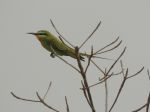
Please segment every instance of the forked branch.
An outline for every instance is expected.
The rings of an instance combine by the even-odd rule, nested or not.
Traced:
[[[87,98],[88,96],[90,107],[91,105],[92,112],[96,112],[93,101],[91,93],[89,88],[87,87],[89,87],[88,84],[86,73],[86,71],[84,71],[84,69],[80,60],[79,49],[78,47],[75,47],[75,52],[77,60],[78,66],[80,70],[80,71],[83,81],[84,86],[87,88],[85,91],[86,94],[87,92]],[[87,66],[88,67],[89,66],[89,62]],[[89,61],[90,63],[90,59],[89,57]],[[92,51],[91,50],[91,52],[92,52]]]
[[[46,92],[43,98],[40,96],[38,92],[36,92],[36,94],[38,98],[38,100],[36,100],[25,98],[20,97],[16,95],[12,92],[11,91],[12,96],[16,98],[17,99],[30,102],[40,103],[47,107],[48,108],[56,112],[61,112],[59,111],[53,107],[49,105],[44,101],[46,97],[46,96],[48,93],[50,89],[52,83],[51,81]]]

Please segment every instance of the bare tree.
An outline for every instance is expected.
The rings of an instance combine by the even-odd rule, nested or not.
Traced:
[[[111,65],[108,65],[107,69],[103,69],[99,67],[93,59],[94,58],[100,58],[110,60],[107,58],[105,58],[98,56],[104,53],[110,52],[114,50],[120,46],[122,42],[122,40],[119,41],[119,37],[118,37],[112,42],[111,42],[105,46],[96,51],[95,52],[92,46],[91,47],[91,52],[89,56],[87,56],[87,64],[84,68],[82,62],[80,61],[79,52],[82,47],[87,43],[93,35],[98,29],[101,24],[101,21],[99,22],[95,28],[91,33],[85,40],[86,41],[82,42],[80,46],[75,46],[72,44],[66,39],[61,35],[52,20],[50,20],[51,23],[53,27],[58,34],[60,39],[63,43],[66,43],[75,49],[76,57],[77,58],[76,60],[78,65],[77,67],[71,64],[55,53],[56,56],[61,60],[79,73],[82,78],[81,82],[82,88],[80,88],[83,92],[83,94],[92,112],[96,112],[95,103],[94,105],[93,100],[94,100],[91,93],[91,88],[100,84],[104,83],[105,85],[105,112],[111,112],[115,106],[115,105],[119,98],[124,86],[127,82],[127,80],[128,80],[140,74],[144,69],[144,67],[143,67],[135,73],[131,75],[130,76],[129,69],[130,68],[124,68],[123,63],[121,59],[126,50],[126,47],[124,47],[124,48],[120,54],[114,61]],[[110,107],[108,107],[108,88],[107,81],[111,79],[112,77],[116,77],[114,76],[120,76],[123,78],[118,91],[113,102],[112,103]],[[46,97],[49,91],[52,84],[52,82],[51,81],[47,89],[47,90],[43,96],[43,97],[40,96],[38,92],[36,92],[37,99],[31,99],[25,98],[18,96],[12,92],[11,93],[13,96],[14,97],[20,100],[37,103],[41,103],[42,104],[46,107],[55,112],[62,112],[62,111],[51,106],[45,102]],[[87,78],[87,71],[91,63],[92,64],[99,70],[99,72],[104,75],[103,76],[102,78],[99,78],[99,81],[94,83],[95,84],[89,85]],[[132,112],[137,112],[143,109],[144,108],[146,108],[146,112],[148,112],[150,103],[150,92],[149,94],[146,103],[142,106]],[[65,95],[66,108],[66,112],[70,112],[69,104],[66,96]],[[114,69],[117,63],[120,63],[120,70],[117,74]],[[150,81],[150,79],[149,71],[147,71],[147,72]]]

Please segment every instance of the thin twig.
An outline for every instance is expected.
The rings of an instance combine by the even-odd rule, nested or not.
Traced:
[[[119,39],[119,37],[117,37],[114,41],[107,45],[102,48],[94,53],[93,52],[94,55],[98,53],[108,47],[112,45],[118,41]]]
[[[12,92],[11,91],[12,96],[16,98],[17,99],[25,101],[34,102],[41,102],[38,100],[28,99],[20,97],[16,95]]]
[[[150,103],[150,92],[147,100],[147,103],[142,106],[139,108],[131,112],[138,112],[144,108],[146,107],[146,112],[148,112]]]
[[[122,44],[122,39],[118,44],[110,49],[100,52],[96,53],[98,54],[102,54],[113,50],[120,46],[121,42]]]
[[[147,74],[149,78],[150,81],[150,75],[149,70],[147,70]]]
[[[64,45],[65,43],[62,38],[61,36],[58,36],[60,40],[61,40]]]
[[[104,74],[106,73],[95,63],[92,59],[91,61],[94,65],[94,67],[95,65],[97,69]]]
[[[103,81],[105,82],[105,112],[109,111],[108,110],[108,89],[107,80]],[[106,71],[107,71],[105,68],[105,72],[104,77],[107,77]]]
[[[76,45],[75,50],[75,52],[77,60],[78,65],[80,70],[80,72],[83,78],[84,77],[85,77],[84,69],[81,63],[79,53],[79,49]]]
[[[98,83],[93,84],[88,87],[89,88],[93,87],[102,83],[109,79],[110,77],[118,75],[122,73],[123,72],[120,72],[115,74],[113,73],[110,75],[106,75],[102,78],[100,79]],[[85,88],[79,88],[82,89],[88,89],[84,87]]]
[[[142,67],[138,72],[133,75],[127,77],[127,79],[131,78],[141,73],[144,69],[144,67]]]
[[[55,30],[59,35],[60,40],[64,43],[64,41],[60,38],[63,38],[68,44],[74,48],[74,45],[73,45],[66,39],[60,34],[52,20],[50,18],[50,21],[52,25]]]
[[[146,112],[150,111],[149,110],[150,100],[150,92],[147,100],[147,103]]]
[[[111,112],[111,111],[116,103],[118,99],[123,88],[127,78],[128,74],[128,69],[127,69],[123,80],[120,87],[116,97],[109,111],[110,112]]]
[[[70,112],[69,105],[68,104],[67,97],[65,96],[66,108],[67,112]]]
[[[52,83],[51,81],[46,92],[43,98],[42,99],[36,91],[36,93],[38,97],[39,100],[34,100],[20,97],[16,95],[12,92],[11,93],[13,96],[14,97],[17,99],[30,102],[41,103],[50,109],[51,109],[56,112],[61,112],[57,110],[50,106],[46,103],[45,104],[44,100],[46,97],[46,96],[48,93],[50,89]]]
[[[93,87],[102,83],[106,81],[105,80],[106,80],[112,76],[115,75],[119,75],[117,74],[113,74],[113,73],[110,75],[108,75],[111,70],[118,61],[122,56],[124,53],[126,49],[126,46],[123,51],[117,59],[112,65],[106,74],[92,59],[91,61],[104,75],[107,75],[107,77],[105,76],[104,78],[106,79],[102,80],[100,80],[100,82],[94,84],[87,87],[89,88]],[[81,88],[84,89],[88,89],[86,88]],[[123,70],[122,69],[122,71],[123,71]],[[121,73],[122,73],[122,72],[121,71]]]
[[[100,59],[107,60],[114,60],[112,59],[99,56],[97,56],[93,55],[92,58]]]
[[[122,60],[120,60],[120,63],[122,71],[123,77],[125,77],[124,69]]]
[[[108,79],[112,76],[110,76],[110,75],[106,77],[105,75],[98,83],[95,83],[87,87],[81,88],[79,89],[83,89],[82,90],[90,88],[100,84],[104,82],[106,82],[104,81]]]
[[[60,112],[54,108],[50,106],[46,103],[44,101],[40,96],[37,91],[36,94],[38,98],[40,101],[40,103],[44,104],[43,105],[56,112]]]
[[[109,111],[108,110],[108,89],[107,80],[105,80],[105,112]]]
[[[90,64],[93,54],[93,47],[91,47],[91,53],[89,57],[88,58],[88,63],[85,69],[85,75]]]
[[[57,54],[56,56],[67,64],[80,73],[80,72],[76,67],[69,63],[65,60],[59,56]]]
[[[45,99],[49,91],[52,84],[52,82],[50,82],[46,92],[43,98],[43,101]]]
[[[80,46],[79,49],[89,40],[99,27],[101,23],[101,20],[96,27],[92,32],[87,38]]]
[[[121,71],[117,73],[113,73],[113,71],[111,75],[121,75],[119,74],[123,73],[123,71]]]
[[[57,54],[53,48],[51,46],[52,51],[57,57],[63,61],[68,65],[80,73],[80,72],[76,67],[69,63],[61,57],[58,55]]]
[[[85,97],[90,107],[92,108],[92,107],[89,100],[87,96],[86,90],[82,89]],[[86,88],[85,87],[82,81],[81,80],[82,88]]]
[[[123,55],[126,49],[126,47],[125,47],[121,54],[119,56],[116,60],[111,66],[107,72],[106,74],[100,67],[99,69],[99,67],[92,59],[91,61],[103,74],[108,76],[107,78],[106,76],[106,80],[111,77],[113,74],[109,75],[108,75],[109,73],[118,61]],[[104,82],[105,80],[103,80],[99,82],[89,86],[85,88],[85,89],[93,87]]]
[[[147,103],[145,104],[139,108],[131,112],[137,112],[141,110],[147,106]]]
[[[126,48],[126,46],[120,55],[117,59],[111,66],[107,72],[106,74],[110,74],[109,73],[118,61],[123,55],[125,52]]]

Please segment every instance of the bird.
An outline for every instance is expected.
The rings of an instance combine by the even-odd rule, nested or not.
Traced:
[[[61,56],[69,56],[75,59],[77,59],[76,53],[75,49],[69,46],[61,40],[55,36],[50,32],[46,30],[40,30],[35,33],[29,33],[27,34],[31,34],[35,36],[39,41],[43,47],[51,53],[50,55],[53,59],[56,55]],[[84,56],[88,56],[87,54],[83,53],[79,53],[79,58],[81,61],[85,61],[85,60]]]

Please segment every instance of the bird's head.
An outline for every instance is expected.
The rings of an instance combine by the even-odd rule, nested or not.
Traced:
[[[36,33],[27,33],[30,34],[35,35],[37,38],[39,40],[48,38],[49,34],[50,35],[52,34],[48,31],[44,30],[40,30]]]

